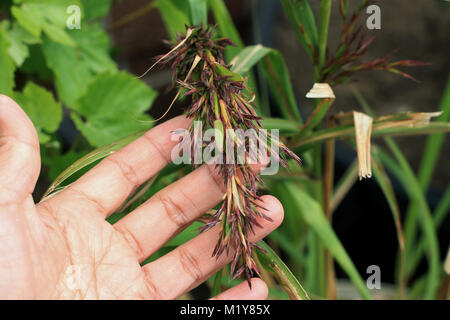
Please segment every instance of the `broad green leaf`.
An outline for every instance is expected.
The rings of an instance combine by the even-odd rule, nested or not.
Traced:
[[[30,45],[28,48],[30,53],[29,57],[25,60],[20,68],[21,71],[30,75],[38,76],[38,78],[47,81],[53,81],[54,75],[52,71],[47,65],[46,60],[44,56],[43,49],[43,45]]]
[[[8,51],[10,44],[4,35],[4,31],[0,28],[0,94],[4,94],[10,96],[12,95],[14,86],[15,85],[14,81],[14,77],[15,67],[14,62],[10,55]]]
[[[62,100],[68,107],[72,108],[78,99],[85,94],[87,87],[93,76],[93,74],[88,65],[77,51],[72,48],[54,42],[44,38],[43,47],[43,51],[48,67],[54,72],[57,91],[60,100]]]
[[[207,0],[189,0],[192,24],[197,25],[201,23],[205,26],[207,25]]]
[[[23,109],[31,119],[38,133],[40,143],[47,143],[50,139],[49,133],[53,133],[57,130],[62,119],[62,108],[60,103],[56,102],[51,92],[48,91],[44,88],[37,85],[30,81],[25,87],[22,93],[15,93],[14,97],[17,102]]]
[[[80,51],[83,60],[94,73],[102,73],[108,71],[117,71],[116,63],[111,58],[109,54],[110,45],[108,36],[98,23],[87,26],[83,26],[83,30],[74,30],[69,33],[72,37]]]
[[[367,288],[365,283],[362,279],[348,254],[331,227],[320,205],[316,200],[312,198],[310,194],[301,189],[295,182],[284,182],[287,194],[290,196],[292,203],[295,203],[297,209],[305,221],[315,232],[322,241],[323,245],[327,248],[342,268],[348,275],[363,298],[367,299],[371,299],[371,296]]]
[[[113,0],[82,0],[83,7],[84,11],[84,18],[88,20],[93,19],[101,18],[106,16],[108,13],[111,7]]]
[[[75,44],[66,31],[66,22],[69,17],[66,11],[70,5],[80,5],[79,1],[65,0],[36,0],[22,1],[15,1],[16,6],[11,7],[11,12],[21,26],[30,33],[36,37],[40,38],[43,31],[51,40],[69,46],[74,46]]]
[[[20,67],[23,63],[25,59],[29,56],[28,44],[36,44],[40,42],[40,39],[35,37],[20,26],[19,24],[15,23],[12,24],[12,28],[10,28],[10,24],[8,20],[4,20],[0,25],[0,29],[1,27],[3,29],[4,35],[10,44],[8,51],[11,57],[14,61],[17,67]]]
[[[177,7],[171,0],[156,0],[156,5],[160,12],[165,24],[167,30],[171,39],[175,39],[175,35],[178,33],[184,33],[186,30],[186,25],[190,25],[190,21],[188,15]]]
[[[90,84],[86,93],[77,103],[74,109],[76,112],[71,115],[77,127],[93,146],[102,146],[139,131],[150,128],[149,117],[143,113],[149,108],[157,95],[155,91],[150,88],[133,76],[124,72],[113,74],[108,73],[97,76]]]

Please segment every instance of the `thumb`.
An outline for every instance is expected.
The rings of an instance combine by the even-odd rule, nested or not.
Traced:
[[[23,199],[31,194],[34,189],[40,170],[40,157],[38,136],[32,123],[25,113],[13,100],[6,96],[0,94],[0,206],[13,203],[20,203]]]

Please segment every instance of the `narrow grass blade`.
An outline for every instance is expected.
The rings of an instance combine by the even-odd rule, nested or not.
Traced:
[[[189,0],[191,16],[191,20],[193,25],[197,25],[201,23],[205,26],[207,25],[207,0]]]
[[[231,46],[227,48],[226,54],[228,59],[230,59],[237,55],[244,48],[244,43],[241,38],[227,9],[225,4],[223,0],[209,0],[209,6],[213,13],[215,20],[220,31],[222,36],[229,38],[236,44],[236,48]]]
[[[324,66],[326,58],[327,43],[330,17],[331,14],[332,0],[322,0],[320,1],[319,24],[318,29],[319,35],[318,46],[319,52],[319,56],[318,67],[321,68]]]
[[[403,230],[401,220],[401,215],[399,207],[395,193],[390,180],[379,157],[376,148],[371,152],[373,153],[372,164],[374,175],[387,201],[393,216],[396,228],[400,254],[399,274],[397,275],[399,290],[399,297],[401,300],[404,296],[405,290],[405,279],[406,265],[405,244]]]
[[[335,189],[332,198],[330,212],[334,212],[344,198],[357,180],[358,176],[358,164],[356,159],[348,168],[343,175],[340,181],[339,180]]]
[[[230,63],[232,66],[231,71],[241,74],[245,74],[247,72],[255,65],[265,56],[270,53],[273,49],[268,48],[258,44],[259,45],[249,46],[245,48],[237,55],[233,59]]]
[[[371,296],[367,288],[365,283],[362,279],[352,261],[328,222],[319,203],[297,185],[297,184],[290,182],[285,183],[287,192],[291,198],[291,200],[296,206],[299,212],[302,216],[305,222],[313,229],[324,245],[331,253],[342,268],[347,274],[361,295],[365,299],[371,299]]]
[[[259,250],[257,252],[258,259],[263,267],[268,271],[272,273],[280,282],[284,289],[287,293],[291,299],[298,300],[310,300],[309,296],[303,288],[298,280],[284,263],[276,254],[264,241],[261,241],[257,244],[262,247],[266,252],[264,253]]]
[[[261,120],[263,127],[268,130],[274,129],[278,129],[280,130],[280,134],[289,136],[295,133],[300,129],[300,125],[297,123],[293,121],[279,118],[265,118]]]
[[[97,149],[84,156],[71,165],[58,176],[45,192],[41,201],[43,201],[47,198],[66,180],[71,176],[82,169],[91,164],[114,153],[136,139],[145,132],[140,132],[127,137],[126,137],[118,141]]]
[[[190,20],[188,15],[177,7],[171,0],[155,0],[157,8],[160,12],[167,30],[171,39],[174,40],[177,33],[182,33],[186,31],[186,25],[190,25]]]
[[[215,274],[214,279],[213,286],[211,290],[211,296],[214,297],[218,295],[222,290],[222,280],[224,272],[224,268],[222,268]]]
[[[299,124],[303,123],[294,94],[288,69],[282,56],[278,51],[272,50],[270,54],[266,55],[260,64],[261,69],[266,79],[273,96],[283,117],[295,121]]]
[[[426,201],[424,194],[414,173],[404,156],[391,138],[386,138],[386,142],[392,153],[394,154],[395,160],[398,164],[400,170],[394,166],[391,166],[392,161],[387,161],[385,154],[380,152],[380,156],[382,160],[404,185],[405,190],[409,193],[410,197],[415,199],[419,205],[419,209],[417,213],[427,245],[427,255],[429,266],[424,298],[428,299],[432,299],[435,297],[436,291],[439,285],[440,277],[440,267],[439,246],[436,232],[430,210]]]
[[[318,34],[314,16],[312,11],[307,0],[303,0],[299,1],[295,0],[281,0],[284,9],[288,17],[296,32],[301,44],[307,53],[311,60],[313,63],[315,58],[315,53],[318,41]]]
[[[418,180],[421,187],[424,192],[428,189],[432,176],[435,170],[438,159],[441,152],[445,135],[441,133],[431,135],[428,137],[418,172]],[[405,233],[406,239],[406,243],[409,247],[411,245],[419,227],[416,218],[414,211],[418,210],[418,205],[416,201],[412,200],[406,214]],[[441,106],[440,110],[444,113],[437,119],[440,121],[448,121],[450,118],[450,76],[441,102]],[[414,271],[414,269],[407,272],[409,273]],[[411,265],[410,260],[407,265]]]
[[[385,127],[374,124],[372,134],[373,137],[391,136],[401,136],[424,135],[435,133],[439,133],[450,132],[450,123],[444,122],[432,122],[426,125],[418,127]],[[310,148],[314,145],[330,139],[342,138],[355,136],[354,127],[353,125],[343,125],[328,129],[319,130],[288,145],[297,152],[306,150]]]
[[[433,221],[435,225],[437,231],[447,216],[450,212],[450,187],[448,187],[445,192],[438,204],[433,214]],[[411,253],[408,260],[406,272],[407,275],[411,275],[415,271],[421,260],[423,255],[426,251],[427,248],[426,239],[420,238],[418,244]]]

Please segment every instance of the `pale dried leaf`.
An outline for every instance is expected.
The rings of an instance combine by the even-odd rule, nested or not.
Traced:
[[[335,96],[333,91],[329,85],[328,83],[315,83],[312,89],[307,93],[306,97],[309,98],[324,98],[335,99]]]
[[[444,265],[444,269],[447,274],[450,275],[450,247],[449,247],[446,259]]]
[[[371,163],[371,136],[372,130],[373,118],[363,113],[357,112],[353,112],[355,132],[357,151],[359,171],[359,176],[360,180],[363,178],[369,178],[372,176]]]

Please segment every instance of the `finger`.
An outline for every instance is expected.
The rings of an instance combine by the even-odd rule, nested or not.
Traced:
[[[216,205],[223,197],[225,191],[223,182],[219,176],[219,172],[212,166],[204,165],[160,191],[138,208],[117,222],[114,226],[124,237],[137,256],[140,263],[157,250],[186,226],[197,218]]]
[[[251,289],[246,281],[242,282],[239,284],[219,294],[210,300],[265,300],[268,295],[268,288],[264,281],[258,278],[251,278]]]
[[[0,94],[0,204],[5,205],[12,202],[17,203],[31,194],[34,189],[40,170],[40,158],[38,137],[35,129],[31,121],[24,112],[13,100],[6,96]]]
[[[54,208],[64,203],[64,209],[78,209],[80,201],[90,203],[106,218],[123,203],[133,190],[156,174],[170,162],[172,149],[177,145],[178,141],[172,141],[172,132],[177,129],[186,128],[190,122],[186,117],[180,116],[157,126],[119,151],[101,161],[101,162],[62,192],[45,201]],[[76,200],[68,203],[67,199]]]
[[[159,259],[144,266],[143,270],[147,278],[149,288],[152,288],[155,299],[171,299],[179,296],[202,283],[221,268],[231,261],[233,254],[231,249],[229,255],[223,254],[217,259],[211,255],[218,238],[219,225],[210,230],[185,243]],[[259,217],[258,222],[263,227],[255,229],[256,234],[249,235],[250,241],[258,241],[267,235],[281,224],[283,217],[283,209],[281,203],[275,198],[271,196],[262,196],[263,206],[268,210],[264,212],[274,221],[269,221]]]

